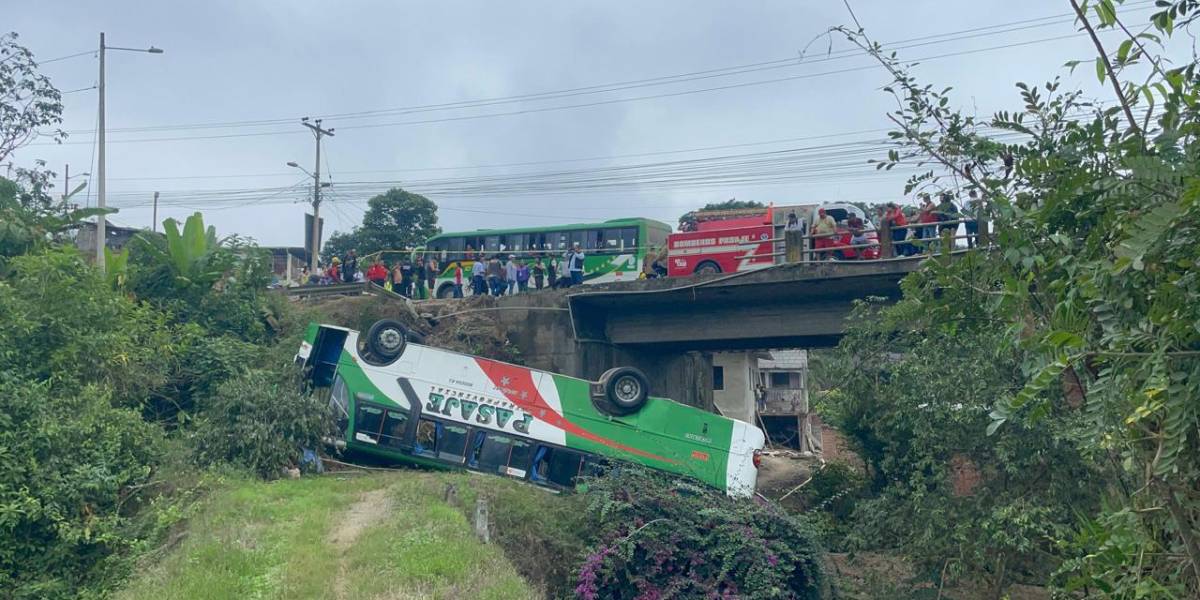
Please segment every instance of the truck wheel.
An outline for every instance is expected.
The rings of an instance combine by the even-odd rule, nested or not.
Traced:
[[[367,355],[363,357],[367,362],[379,366],[385,366],[393,362],[402,355],[407,345],[408,331],[399,321],[384,319],[376,322],[368,329],[366,343]]]
[[[448,283],[443,285],[437,290],[436,297],[439,299],[450,299],[453,295],[453,284]]]
[[[649,384],[645,375],[638,369],[631,367],[619,367],[606,371],[600,378],[600,385],[603,390],[606,407],[617,415],[626,415],[636,412],[642,408],[647,400],[649,392]]]
[[[697,266],[694,271],[695,274],[705,274],[703,275],[721,273],[721,269],[719,265],[711,261],[704,261]]]

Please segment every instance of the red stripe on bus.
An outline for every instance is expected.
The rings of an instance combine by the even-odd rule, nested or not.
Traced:
[[[677,465],[677,461],[622,444],[590,432],[569,421],[561,414],[549,406],[538,390],[528,369],[480,358],[475,358],[478,365],[490,379],[492,383],[507,399],[539,419],[555,427],[585,439],[646,458]],[[506,378],[508,383],[503,383]]]

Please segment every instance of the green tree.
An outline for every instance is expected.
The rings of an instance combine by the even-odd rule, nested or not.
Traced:
[[[16,150],[40,136],[50,137],[53,141],[60,142],[67,135],[56,127],[62,122],[61,93],[50,83],[50,79],[38,72],[38,65],[30,51],[16,42],[19,36],[14,32],[0,36],[0,162],[4,162]]]
[[[323,252],[326,262],[334,256],[343,256],[351,249],[355,249],[360,257],[380,251],[401,250],[422,246],[428,238],[441,232],[438,221],[436,204],[424,196],[408,192],[400,188],[393,188],[384,193],[371,198],[361,226],[354,228],[350,233],[335,233],[324,246]]]
[[[896,147],[879,164],[882,169],[913,161],[930,169],[910,179],[905,193],[955,179],[980,193],[996,244],[980,260],[933,261],[924,275],[905,282],[906,301],[920,302],[924,319],[957,322],[968,304],[983,311],[978,317],[1004,331],[999,343],[1015,348],[1022,385],[991,402],[987,431],[998,448],[1027,427],[1046,427],[1052,439],[1074,440],[1103,476],[1087,481],[1105,496],[1100,508],[1082,511],[1075,533],[1054,538],[1066,561],[1055,581],[1064,587],[1117,598],[1200,596],[1200,427],[1200,327],[1200,90],[1196,58],[1173,64],[1163,58],[1173,35],[1197,17],[1200,1],[1160,2],[1147,27],[1157,33],[1135,34],[1117,15],[1114,1],[1069,2],[1096,49],[1093,58],[1067,65],[1093,64],[1099,81],[1115,91],[1108,108],[1096,104],[1052,81],[1042,86],[1017,83],[1023,108],[981,120],[957,111],[949,90],[918,83],[907,65],[856,28],[838,29],[886,68],[894,80],[886,88],[900,107],[890,115]],[[1002,141],[987,137],[986,127],[1014,132],[1017,139]],[[1121,39],[1115,49],[1105,47],[1097,33],[1108,30]]]

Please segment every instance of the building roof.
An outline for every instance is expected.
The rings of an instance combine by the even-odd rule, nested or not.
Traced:
[[[793,350],[776,350],[769,352],[772,358],[768,359],[763,358],[759,358],[757,367],[761,370],[802,370],[807,369],[807,351],[802,349],[795,349]]]

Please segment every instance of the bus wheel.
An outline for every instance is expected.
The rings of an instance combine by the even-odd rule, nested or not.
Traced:
[[[702,274],[704,275],[721,273],[720,266],[711,261],[704,261],[697,266],[694,271],[695,274]]]
[[[453,295],[453,284],[448,283],[443,285],[437,290],[436,297],[439,299],[450,299]]]
[[[604,392],[604,397],[608,405],[619,415],[626,415],[640,410],[646,402],[649,392],[649,384],[645,375],[638,369],[631,367],[618,367],[607,371],[600,377],[600,384]]]
[[[407,330],[399,321],[384,319],[374,323],[367,332],[366,347],[368,355],[364,357],[368,362],[380,366],[384,366],[394,361],[402,355],[406,347],[408,334]]]

